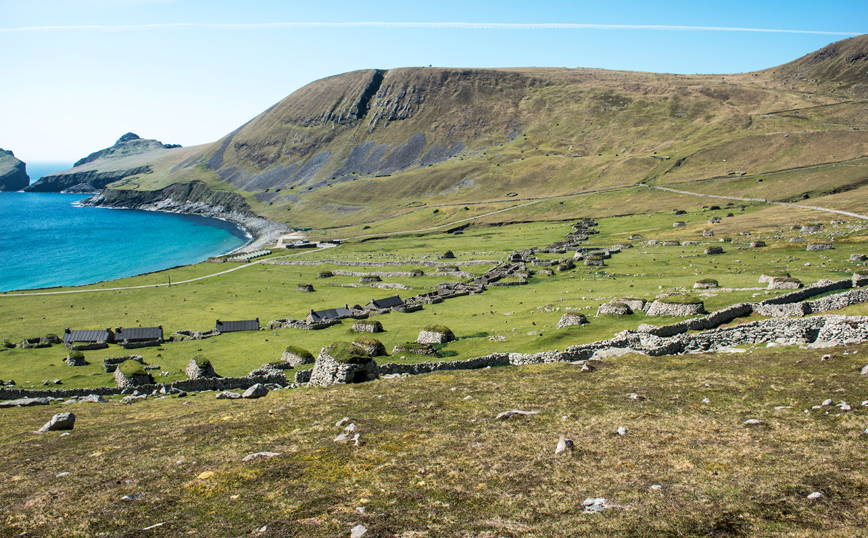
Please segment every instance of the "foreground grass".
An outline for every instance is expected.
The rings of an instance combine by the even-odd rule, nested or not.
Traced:
[[[51,536],[342,536],[360,522],[375,536],[865,536],[868,525],[865,439],[866,409],[858,404],[868,397],[858,371],[868,357],[868,346],[861,345],[854,355],[835,348],[833,360],[819,361],[821,353],[789,348],[757,348],[741,354],[651,358],[634,355],[608,359],[593,373],[565,364],[434,374],[348,386],[280,391],[254,401],[219,401],[207,392],[185,399],[148,400],[129,406],[114,403],[7,409],[0,415],[0,463],[7,479],[0,483],[0,534]],[[58,411],[76,412],[78,423],[70,435],[31,433]],[[362,447],[334,443],[341,417],[350,417],[361,433]],[[583,499],[603,496],[616,506],[598,514],[582,514]],[[850,402],[854,410],[844,413],[834,406],[803,412],[828,398]],[[574,440],[574,453],[555,456],[554,448],[561,435]],[[540,413],[497,422],[497,413],[515,408]],[[281,453],[273,458],[242,462],[244,455],[262,451]],[[825,494],[819,501],[806,499],[815,490]],[[760,426],[744,425],[749,418],[760,419]],[[626,437],[614,432],[623,425]]]

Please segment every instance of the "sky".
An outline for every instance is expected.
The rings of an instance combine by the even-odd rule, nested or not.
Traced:
[[[0,0],[0,62],[4,75],[0,81],[0,145],[24,161],[72,161],[111,145],[126,132],[188,146],[214,142],[305,84],[327,76],[360,69],[431,65],[441,67],[584,67],[682,74],[747,72],[777,66],[847,37],[868,33],[868,3],[863,0],[698,2],[688,1],[639,2],[471,0],[405,1],[251,0],[234,2],[213,0]]]

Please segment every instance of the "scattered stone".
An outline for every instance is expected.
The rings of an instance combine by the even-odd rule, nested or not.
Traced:
[[[762,421],[758,419],[749,419],[744,422],[744,425],[748,426],[761,425]]]
[[[851,254],[849,260],[852,261],[857,262],[866,261],[866,259],[868,259],[865,254]]]
[[[39,397],[37,398],[24,398],[13,400],[0,401],[0,408],[22,407],[26,407],[40,405],[50,405],[50,399],[43,397]]]
[[[603,498],[588,498],[583,501],[584,510],[583,513],[588,514],[598,513],[603,511],[607,506],[607,499]]]
[[[44,433],[48,431],[71,430],[73,429],[75,421],[75,415],[72,413],[58,413],[48,422],[44,426],[38,430],[38,433]]]
[[[821,405],[826,406],[830,406],[834,404],[834,403],[832,399],[827,399],[823,401]]]
[[[126,495],[121,498],[122,501],[135,501],[140,500],[146,497],[148,495],[145,493],[133,493],[135,494]]]
[[[216,395],[216,399],[239,399],[243,396],[240,394],[229,391],[224,391],[222,392],[221,392]]]
[[[94,394],[90,394],[79,399],[78,402],[85,403],[108,403],[108,400],[100,395]]]
[[[810,494],[806,497],[810,500],[817,500],[825,496],[820,492],[814,492]]]
[[[267,395],[269,391],[263,384],[258,383],[248,388],[240,397],[247,399],[254,399],[263,397]]]
[[[627,429],[624,427],[622,426],[618,428],[616,432],[618,436],[626,436],[627,434]]]
[[[600,305],[597,312],[597,316],[604,315],[615,315],[619,316],[632,314],[633,310],[629,305],[624,302],[618,301],[614,301]]]
[[[250,454],[244,457],[242,461],[245,462],[253,460],[259,458],[272,458],[280,455],[280,453],[264,451],[265,452],[259,452]]]
[[[539,413],[535,411],[525,411],[514,409],[500,413],[496,416],[496,420],[505,420],[510,418],[514,416],[518,416],[535,415]]]
[[[559,441],[555,450],[555,454],[559,454],[568,451],[572,452],[574,448],[574,443],[571,439],[567,439],[562,437]]]
[[[861,375],[868,375],[868,365],[866,365],[860,370]]]
[[[358,524],[351,529],[351,538],[362,538],[368,531],[367,527],[362,524]]]

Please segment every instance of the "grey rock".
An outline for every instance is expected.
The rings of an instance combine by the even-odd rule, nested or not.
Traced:
[[[825,496],[820,492],[814,492],[810,494],[806,497],[810,500],[817,500]]]
[[[79,399],[78,401],[82,403],[108,403],[108,400],[104,398],[100,395],[95,394],[91,394],[86,396]]]
[[[868,375],[868,365],[866,365],[860,370],[861,375]]]
[[[569,451],[572,452],[574,448],[574,443],[571,439],[567,439],[562,437],[559,441],[554,454],[558,454]]]
[[[244,457],[242,461],[245,462],[260,458],[271,458],[279,456],[281,454],[274,452],[264,451],[250,454]]]
[[[75,415],[72,413],[58,413],[48,422],[44,426],[38,430],[38,433],[44,433],[48,431],[71,430],[73,429],[75,421]]]
[[[230,392],[232,391],[224,391],[222,392],[221,392],[216,395],[216,399],[239,399],[243,396],[241,394]]]
[[[26,407],[40,405],[49,405],[50,401],[48,398],[40,397],[38,398],[24,398],[13,400],[0,401],[0,408],[22,407]]]
[[[351,529],[351,538],[361,538],[366,535],[368,530],[366,526],[362,524],[358,524]]]
[[[263,384],[257,383],[249,388],[242,394],[242,398],[250,399],[254,399],[263,397],[267,395],[269,391]]]
[[[516,409],[512,409],[501,413],[496,416],[496,420],[505,420],[510,418],[514,416],[522,416],[535,415],[539,413],[535,411],[525,411]]]

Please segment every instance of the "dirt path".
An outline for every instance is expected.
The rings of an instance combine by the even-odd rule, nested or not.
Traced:
[[[757,201],[775,205],[788,206],[803,209],[808,209],[838,214],[852,217],[864,220],[868,220],[868,216],[851,212],[826,208],[782,202],[771,201],[766,199],[737,197],[697,193],[658,186],[653,186],[652,188],[676,193],[701,197],[743,201]]]

